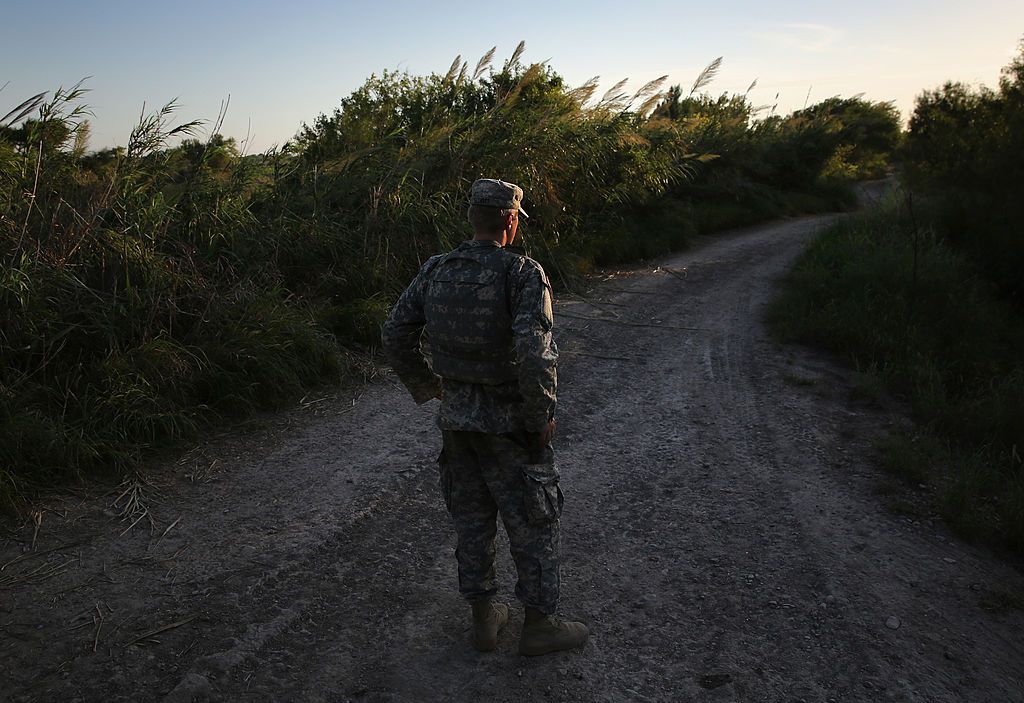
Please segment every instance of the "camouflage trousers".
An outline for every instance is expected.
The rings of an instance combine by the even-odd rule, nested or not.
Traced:
[[[511,554],[517,570],[516,595],[523,604],[550,614],[556,611],[559,594],[559,520],[563,501],[551,447],[542,452],[530,451],[530,434],[499,434],[444,430],[442,451],[439,461],[441,490],[458,537],[457,557],[460,591],[468,601],[489,599],[496,594],[495,571],[496,517],[500,514],[508,536]]]

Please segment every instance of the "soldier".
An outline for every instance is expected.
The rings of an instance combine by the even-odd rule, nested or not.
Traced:
[[[447,254],[431,257],[399,299],[383,327],[382,344],[392,366],[417,403],[441,399],[438,421],[444,443],[439,462],[441,490],[458,537],[457,557],[460,593],[471,603],[473,623],[472,644],[481,652],[495,649],[498,631],[508,620],[508,605],[493,601],[496,591],[494,562],[497,514],[501,514],[518,574],[516,594],[525,606],[525,620],[519,645],[521,654],[536,655],[582,646],[590,633],[584,624],[555,618],[559,592],[559,520],[563,500],[550,443],[555,431],[557,349],[552,338],[553,315],[550,284],[540,264],[506,248],[516,239],[519,217],[528,217],[520,206],[524,191],[516,185],[493,179],[479,179],[472,184],[468,217],[475,236]],[[429,349],[429,366],[420,345],[424,330]]]

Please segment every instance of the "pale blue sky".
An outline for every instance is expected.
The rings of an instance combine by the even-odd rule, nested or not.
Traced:
[[[222,132],[241,140],[251,128],[250,152],[288,140],[302,124],[331,109],[372,73],[395,68],[417,74],[446,71],[456,53],[473,62],[497,44],[499,65],[523,38],[527,44],[524,61],[547,61],[573,85],[599,74],[605,87],[627,76],[632,88],[663,74],[687,86],[711,59],[724,55],[724,65],[710,92],[743,92],[755,77],[760,82],[751,97],[757,105],[778,102],[782,113],[802,107],[809,89],[811,102],[835,95],[863,94],[872,100],[893,100],[906,116],[916,95],[949,79],[994,85],[1024,33],[1024,1],[1012,0],[816,3],[799,1],[691,3],[659,0],[495,3],[488,7],[466,2],[320,2],[312,0],[150,3],[117,0],[64,2],[40,0],[5,6],[0,22],[0,96],[0,115],[33,93],[70,85],[87,75],[94,148],[125,142],[143,104],[158,106],[177,96],[182,119],[214,119],[221,101],[230,94],[231,106]]]

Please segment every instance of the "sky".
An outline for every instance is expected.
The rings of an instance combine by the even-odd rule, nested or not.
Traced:
[[[495,3],[489,6],[443,0],[375,2],[180,0],[176,3],[120,0],[63,2],[37,0],[6,5],[0,17],[0,116],[33,94],[70,86],[87,77],[85,101],[92,111],[90,147],[96,149],[125,143],[140,114],[177,99],[179,121],[202,119],[212,125],[223,103],[231,98],[221,132],[243,142],[249,154],[282,144],[322,113],[329,113],[372,74],[394,69],[416,74],[445,73],[457,54],[473,64],[494,45],[497,67],[525,39],[524,63],[546,62],[573,86],[599,74],[604,89],[628,76],[630,89],[665,74],[688,89],[703,67],[720,55],[724,65],[708,93],[743,93],[756,78],[758,86],[749,94],[754,105],[775,105],[782,114],[837,94],[893,102],[907,118],[919,93],[951,80],[996,87],[1001,69],[1013,58],[1024,35],[1024,4],[1021,0],[805,2],[691,2],[651,0]]]

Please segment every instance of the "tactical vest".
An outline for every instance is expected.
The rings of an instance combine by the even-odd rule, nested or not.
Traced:
[[[424,310],[433,370],[438,376],[469,383],[496,385],[510,382],[519,378],[513,337],[507,277],[511,256],[500,248],[466,249],[460,247],[441,259],[431,272],[424,299]]]

